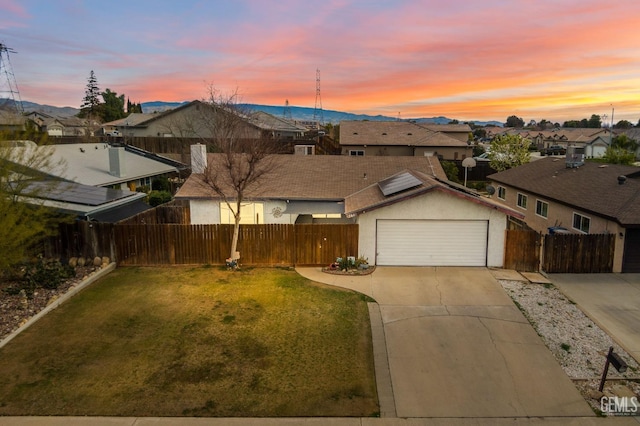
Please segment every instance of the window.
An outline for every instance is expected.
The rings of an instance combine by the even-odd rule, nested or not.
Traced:
[[[504,187],[499,186],[498,189],[497,194],[498,198],[502,200],[506,200],[506,188]]]
[[[523,194],[519,193],[518,192],[517,199],[517,206],[523,208],[523,209],[527,209],[527,196]]]
[[[548,217],[548,203],[540,200],[536,200],[536,215],[546,218]]]
[[[248,203],[242,204],[241,211],[241,217],[240,224],[264,224],[264,205],[261,203]],[[225,202],[220,202],[220,224],[234,224],[234,218],[233,211],[235,211],[235,205],[232,201],[233,212],[229,207]]]
[[[585,233],[589,233],[590,223],[590,218],[576,213],[574,213],[573,216],[573,228],[580,231]]]
[[[364,150],[349,150],[349,155],[352,156],[364,156]]]

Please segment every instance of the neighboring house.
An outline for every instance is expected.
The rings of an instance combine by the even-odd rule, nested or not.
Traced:
[[[468,136],[471,130],[468,125],[426,125],[408,121],[341,121],[340,126],[340,144],[343,155],[358,156],[434,156],[444,160],[461,160],[472,155],[472,147],[468,142]]]
[[[521,212],[527,225],[538,232],[547,233],[551,230],[566,232],[592,234],[609,233],[617,235],[613,271],[618,272],[640,272],[640,168],[636,167],[588,162],[581,165],[568,163],[562,158],[552,158],[548,157],[488,176],[495,190],[493,199]]]
[[[25,167],[12,167],[13,172],[8,177],[8,185],[20,187],[20,202],[41,205],[64,213],[73,215],[83,220],[95,220],[103,222],[116,222],[151,208],[144,201],[146,194],[132,191],[92,186],[66,180],[51,173],[43,174],[43,170],[34,169],[27,164],[22,164],[34,156],[30,152],[41,154],[40,149],[48,149],[37,146],[33,141],[19,140],[5,142],[1,149],[20,150],[28,151],[25,155],[18,153],[1,156],[6,161],[20,163]]]
[[[413,157],[407,156],[385,157],[317,156],[275,155],[267,159],[273,168],[246,195],[242,210],[242,224],[359,223],[359,255],[368,258],[370,263],[381,265],[433,265],[502,266],[505,234],[508,216],[523,217],[519,213],[465,188],[448,181],[436,157]],[[189,202],[192,224],[228,224],[233,222],[232,212],[222,199],[205,181],[205,163],[211,169],[218,169],[223,159],[221,154],[207,154],[200,144],[192,147],[194,170],[175,197]],[[225,194],[232,200],[236,194],[228,188]],[[226,188],[225,181],[221,180],[217,183]]]
[[[19,114],[12,110],[8,110],[0,109],[0,131],[9,132],[19,132],[25,130],[25,125],[27,120],[25,116]]]
[[[150,185],[153,178],[162,176],[173,177],[178,174],[179,163],[143,151],[133,147],[112,146],[104,143],[89,143],[85,144],[70,144],[48,145],[40,149],[52,150],[51,159],[54,164],[63,159],[64,166],[52,171],[54,176],[86,185],[135,191],[139,186]]]
[[[103,124],[102,127],[105,134],[115,130],[119,131],[124,137],[169,137],[199,139],[209,139],[213,136],[212,129],[214,125],[211,110],[211,106],[200,101],[193,101],[162,113],[146,114],[134,113],[125,118]],[[242,117],[246,124],[244,131],[247,138],[261,138],[266,137],[278,140],[286,140],[300,137],[304,134],[305,128],[287,120],[281,119],[263,112],[257,112]]]
[[[565,149],[571,147],[584,148],[584,153],[586,158],[598,158],[603,156],[613,137],[620,132],[616,131],[612,134],[609,129],[603,128],[557,128],[541,131],[537,130],[506,128],[492,128],[486,132],[491,138],[502,135],[518,135],[530,140],[533,145],[539,150],[543,150],[552,146],[561,146]]]

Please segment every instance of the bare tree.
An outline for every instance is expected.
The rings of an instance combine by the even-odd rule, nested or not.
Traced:
[[[254,124],[253,112],[240,108],[237,102],[238,96],[237,91],[226,97],[210,87],[209,97],[203,104],[204,121],[211,135],[211,149],[218,154],[211,157],[203,171],[203,182],[217,194],[233,214],[234,220],[234,228],[229,259],[236,261],[236,256],[242,207],[244,202],[248,201],[248,197],[258,186],[262,178],[273,170],[275,163],[273,155],[282,152],[279,143],[271,137],[270,132],[266,132]]]

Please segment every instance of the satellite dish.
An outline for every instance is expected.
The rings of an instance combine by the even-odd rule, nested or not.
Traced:
[[[462,166],[466,168],[472,168],[476,166],[476,160],[471,157],[466,157],[462,162]]]
[[[495,192],[495,188],[491,185],[487,185],[486,188],[486,190],[489,195],[493,195]]]

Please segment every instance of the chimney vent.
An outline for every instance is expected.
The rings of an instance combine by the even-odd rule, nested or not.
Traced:
[[[119,177],[126,177],[125,156],[125,147],[109,147],[109,173],[114,176]]]
[[[620,176],[618,176],[617,181],[618,179],[618,184],[621,185],[625,183],[627,178],[625,177],[627,176],[622,175]]]
[[[204,173],[207,167],[207,150],[206,145],[200,144],[191,145],[191,165],[192,173],[200,174]]]

